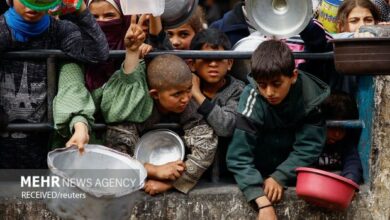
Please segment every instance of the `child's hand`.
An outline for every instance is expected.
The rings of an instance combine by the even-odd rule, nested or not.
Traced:
[[[282,186],[271,177],[268,177],[264,182],[264,192],[269,200],[273,203],[280,201],[283,195],[283,190],[284,192],[283,186]]]
[[[148,173],[148,177],[153,178],[160,180],[175,180],[179,178],[185,170],[185,163],[182,161],[178,160],[178,161],[169,162],[169,163],[162,165],[157,166],[155,165],[149,164],[145,164],[145,168],[147,169]]]
[[[151,196],[156,195],[160,193],[162,193],[169,190],[169,189],[173,188],[173,187],[172,183],[167,182],[163,182],[155,180],[147,180],[147,181],[144,187],[145,192],[151,195]]]
[[[152,52],[153,47],[151,45],[143,43],[139,48],[140,55],[139,53],[139,55],[140,59],[144,58],[151,50]]]
[[[277,219],[276,213],[274,208],[272,205],[272,204],[266,196],[261,196],[255,200],[256,203],[259,208],[259,211],[257,219],[260,220],[273,220]]]
[[[200,79],[197,75],[193,74],[192,75],[192,90],[191,90],[193,97],[198,104],[201,105],[206,98],[201,91],[200,86]]]
[[[75,131],[71,138],[70,139],[66,144],[66,147],[69,147],[75,145],[78,147],[80,153],[83,153],[84,151],[84,145],[88,143],[89,141],[88,127],[85,123],[81,122],[77,122],[74,126]]]
[[[141,27],[142,24],[146,18],[146,15],[143,15],[139,18],[138,23],[136,22],[137,16],[132,14],[131,19],[131,24],[125,36],[124,43],[125,41],[125,46],[128,51],[132,51],[134,52],[138,51],[140,47],[143,43],[146,37],[146,36]]]

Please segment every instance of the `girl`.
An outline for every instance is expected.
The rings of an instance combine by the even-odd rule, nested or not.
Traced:
[[[188,22],[176,28],[168,29],[167,32],[170,41],[172,45],[175,50],[189,50],[190,48],[191,41],[195,35],[197,33],[204,29],[204,15],[202,9],[198,6],[195,13],[192,15]]]

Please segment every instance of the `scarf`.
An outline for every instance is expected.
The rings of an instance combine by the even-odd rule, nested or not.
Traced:
[[[14,9],[15,8],[11,7],[5,12],[4,16],[7,24],[11,31],[12,36],[16,41],[23,42],[27,42],[30,38],[38,36],[48,29],[48,28],[50,24],[50,19],[49,15],[44,15],[41,20],[38,21],[33,23],[25,21],[22,16],[17,13]]]
[[[116,70],[120,68],[120,64],[122,63],[122,60],[117,60],[109,59],[108,61],[93,65],[89,65],[86,70],[86,82],[87,88],[91,91],[100,87],[106,82],[107,82],[110,77]],[[114,20],[102,22],[98,21],[98,23],[102,30],[105,34],[110,50],[124,50],[124,37],[126,33],[128,27],[126,23],[123,19],[114,19]]]

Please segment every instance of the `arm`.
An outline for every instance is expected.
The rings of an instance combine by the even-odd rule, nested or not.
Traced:
[[[150,16],[149,31],[149,36],[147,42],[147,44],[151,45],[154,49],[163,50],[172,50],[173,48],[170,41],[162,27],[161,18],[160,16],[154,17],[155,16]]]
[[[293,145],[293,150],[285,161],[277,167],[275,172],[271,174],[271,177],[283,186],[287,185],[290,181],[296,179],[296,175],[295,168],[300,167],[309,166],[318,160],[324,146],[326,138],[326,129],[325,122],[319,108],[316,108],[310,112],[306,118],[303,124],[297,128],[295,136],[295,142]]]
[[[73,133],[74,125],[79,122],[89,125],[95,121],[93,115],[95,111],[95,106],[92,97],[84,85],[84,77],[83,70],[77,63],[68,63],[61,66],[59,73],[58,92],[53,101],[54,126],[58,133],[65,137]]]
[[[243,88],[243,86],[239,86],[233,93],[229,95],[230,97],[225,106],[221,106],[213,103],[207,99],[203,99],[200,103],[200,105],[198,109],[198,113],[202,114],[208,123],[214,130],[218,136],[224,137],[228,137],[232,136],[235,128],[236,123],[237,111],[238,102]],[[194,98],[196,98],[194,93]]]
[[[190,153],[187,157],[187,160],[185,162],[186,169],[179,179],[173,182],[173,187],[180,191],[184,193],[188,193],[196,184],[204,172],[213,162],[217,147],[218,142],[218,138],[210,126],[203,122],[197,126],[185,130],[184,139],[186,146],[190,149]]]
[[[82,68],[75,63],[69,63],[61,66],[58,85],[58,92],[53,101],[54,127],[61,136],[68,137],[72,136],[65,146],[77,145],[81,151],[83,151],[84,145],[88,143],[89,139],[89,125],[95,121],[93,115],[95,111],[95,106],[92,97],[84,85],[84,76]]]
[[[107,123],[124,122],[142,122],[150,116],[153,106],[153,101],[148,92],[148,88],[146,80],[146,67],[144,61],[139,62],[139,47],[142,43],[145,37],[139,24],[135,24],[135,16],[132,16],[132,23],[125,37],[126,57],[122,69],[116,72],[104,86],[103,88],[93,93],[96,98],[97,106],[100,106],[104,118]]]
[[[255,164],[255,155],[254,148],[257,144],[257,132],[255,128],[254,123],[249,119],[240,114],[237,117],[237,123],[235,131],[233,135],[233,139],[228,148],[226,160],[229,171],[233,173],[236,181],[240,189],[244,194],[248,202],[252,201],[256,199],[265,195],[262,186],[264,181],[262,176],[258,169],[256,169]]]
[[[358,131],[357,134],[353,133],[352,134],[345,137],[346,138],[351,138],[342,143],[345,143],[345,145],[341,147],[346,147],[346,148],[342,153],[342,160],[343,168],[341,174],[343,176],[352,180],[357,184],[361,183],[362,179],[362,166],[359,154],[356,147],[358,142],[359,135]],[[354,140],[350,140],[350,139],[356,139]]]
[[[58,27],[56,31],[57,37],[59,44],[60,49],[73,58],[86,62],[97,63],[101,61],[107,60],[108,56],[109,50],[108,44],[105,36],[98,24],[89,11],[84,9],[85,4],[83,1],[80,12],[78,12],[61,16],[61,20],[57,21]]]
[[[305,28],[300,34],[301,37],[304,42],[305,46],[305,51],[316,52],[324,52],[333,51],[333,47],[332,43],[328,43],[328,40],[332,39],[332,36],[327,33],[322,26],[320,22],[314,19],[311,19],[309,23]]]

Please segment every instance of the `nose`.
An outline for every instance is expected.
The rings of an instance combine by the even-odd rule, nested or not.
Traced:
[[[179,47],[181,44],[181,40],[180,42],[179,38],[174,36],[175,37],[171,37],[170,40],[173,46],[175,47]]]
[[[95,18],[96,21],[103,22],[104,20],[102,16],[99,16]]]
[[[217,61],[213,59],[209,60],[209,66],[213,66],[213,67],[217,66]]]
[[[180,101],[184,104],[187,104],[190,100],[192,97],[192,93],[190,92],[188,93],[187,93],[184,95],[183,96]]]
[[[265,90],[265,93],[267,97],[273,97],[274,95],[274,91],[271,86],[267,86]]]

